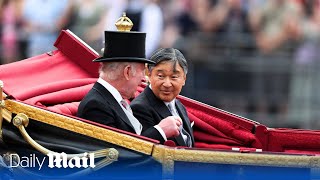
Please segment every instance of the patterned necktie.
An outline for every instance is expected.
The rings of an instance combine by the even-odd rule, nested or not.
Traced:
[[[190,134],[183,128],[183,125],[182,125],[178,128],[180,128],[180,132],[184,140],[188,147],[191,147],[192,145]],[[170,103],[168,105],[169,112],[170,111],[173,116],[177,116],[180,117],[177,111],[175,110],[174,109]]]
[[[130,106],[127,102],[127,101],[123,99],[120,101],[124,108],[130,112],[132,114],[133,114],[132,110]]]
[[[140,122],[133,116],[133,114],[132,110],[130,106],[127,102],[126,100],[122,99],[120,102],[124,108],[125,109],[126,109],[125,113],[129,120],[132,126],[134,127],[136,134],[140,135],[142,130],[142,126]]]

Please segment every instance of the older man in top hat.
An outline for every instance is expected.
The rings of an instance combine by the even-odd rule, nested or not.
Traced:
[[[92,88],[80,103],[78,110],[77,116],[86,119],[106,125],[127,131],[155,139],[159,140],[163,142],[164,137],[172,137],[180,135],[179,128],[183,121],[178,117],[171,116],[164,119],[158,124],[152,127],[146,129],[142,127],[141,123],[133,115],[131,109],[126,100],[133,98],[137,88],[145,78],[145,63],[155,63],[152,61],[145,58],[145,42],[146,34],[141,32],[105,31],[105,48],[103,56],[94,60],[94,62],[100,62],[101,66],[99,72],[99,78]]]

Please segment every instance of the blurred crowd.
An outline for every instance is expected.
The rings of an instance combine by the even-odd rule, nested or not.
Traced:
[[[189,60],[191,65],[191,74],[183,93],[190,97],[263,123],[269,126],[274,126],[306,128],[320,128],[320,76],[317,68],[320,61],[320,0],[116,0],[62,0],[58,1],[48,0],[0,0],[0,65],[21,60],[53,50],[53,44],[61,29],[69,29],[98,52],[103,46],[104,30],[115,30],[114,22],[125,12],[134,24],[133,30],[147,32],[146,53],[148,57],[151,52],[160,47],[174,47],[182,50]]]

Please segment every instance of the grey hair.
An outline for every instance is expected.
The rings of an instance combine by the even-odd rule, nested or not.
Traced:
[[[119,79],[121,74],[124,67],[128,65],[131,65],[131,67],[133,75],[135,75],[136,71],[136,67],[134,62],[102,62],[100,67],[99,70],[99,76],[102,77],[106,78],[109,80],[115,80]]]
[[[154,52],[150,59],[151,60],[155,62],[155,64],[148,64],[149,73],[150,72],[151,72],[153,68],[162,62],[168,61],[169,62],[173,62],[174,64],[174,70],[176,70],[176,64],[178,63],[182,68],[185,74],[187,74],[188,70],[188,66],[187,61],[182,53],[178,50],[174,48],[160,48]]]

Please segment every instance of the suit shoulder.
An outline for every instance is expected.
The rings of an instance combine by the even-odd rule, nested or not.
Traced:
[[[81,101],[79,107],[80,108],[91,108],[102,107],[106,108],[106,105],[110,103],[109,102],[104,100],[103,96],[97,91],[95,89],[91,89]]]
[[[143,104],[144,104],[148,102],[148,100],[145,93],[143,92],[142,92],[135,98],[134,98],[130,105]]]

